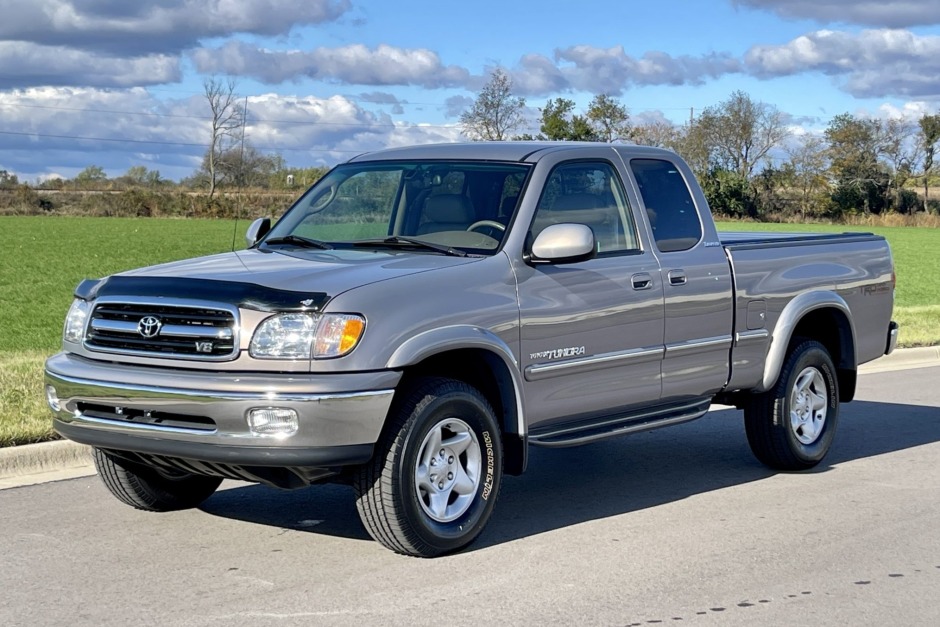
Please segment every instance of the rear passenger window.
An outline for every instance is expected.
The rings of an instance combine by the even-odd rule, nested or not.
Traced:
[[[598,254],[637,251],[638,247],[633,221],[620,178],[610,164],[605,162],[579,162],[562,163],[552,171],[539,202],[530,233],[533,239],[548,225],[563,223],[578,223],[588,225],[594,233]]]
[[[671,252],[688,250],[695,246],[702,237],[701,223],[689,190],[682,175],[674,164],[668,161],[656,159],[633,159],[630,163],[646,208],[656,244],[661,252]]]

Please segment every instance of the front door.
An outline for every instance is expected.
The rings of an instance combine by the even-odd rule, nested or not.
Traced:
[[[659,264],[652,252],[642,250],[637,237],[636,222],[616,166],[604,159],[560,162],[549,175],[533,219],[529,242],[548,225],[560,223],[583,223],[593,228],[598,250],[595,259],[571,264],[526,264],[517,268],[521,321],[521,360],[526,381],[527,414],[531,428],[546,427],[575,415],[589,418],[632,406],[655,403],[661,396],[660,366],[664,348],[663,289]]]

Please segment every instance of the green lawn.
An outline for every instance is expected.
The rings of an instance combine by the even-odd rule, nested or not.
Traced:
[[[0,447],[53,438],[41,390],[41,368],[44,357],[58,349],[62,322],[72,298],[73,289],[83,278],[96,278],[127,269],[196,256],[231,250],[234,233],[236,248],[241,248],[248,221],[171,219],[123,218],[0,217],[0,231],[5,236],[0,247]],[[897,268],[898,284],[895,318],[902,324],[901,343],[907,346],[940,343],[940,229],[887,227],[868,229],[885,236],[891,244]],[[774,225],[734,222],[718,224],[721,230],[823,231],[834,232],[865,229],[818,225]]]

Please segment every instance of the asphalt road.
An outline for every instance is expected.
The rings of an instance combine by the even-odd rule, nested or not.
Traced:
[[[861,376],[859,400],[844,407],[835,446],[823,466],[805,474],[774,474],[757,463],[748,451],[739,412],[721,410],[693,423],[574,449],[533,451],[528,474],[506,480],[494,517],[481,538],[465,552],[431,561],[400,557],[370,541],[357,518],[351,490],[326,485],[292,493],[232,483],[208,500],[200,510],[167,514],[143,514],[120,504],[92,477],[0,491],[0,625],[476,625],[481,624],[718,625],[939,625],[940,614],[940,367]]]

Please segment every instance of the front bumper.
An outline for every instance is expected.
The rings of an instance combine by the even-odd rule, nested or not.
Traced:
[[[222,373],[121,365],[96,361],[61,352],[46,361],[45,380],[54,415],[54,428],[64,437],[99,448],[236,466],[271,467],[333,467],[367,462],[378,439],[401,374],[393,371],[343,374],[278,374]],[[298,430],[288,437],[260,436],[250,431],[246,417],[250,409],[275,407],[296,410],[298,417]]]

